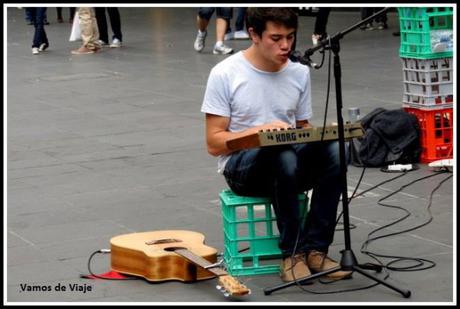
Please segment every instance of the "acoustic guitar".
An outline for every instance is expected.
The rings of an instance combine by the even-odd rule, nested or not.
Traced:
[[[171,280],[177,280],[185,282],[191,282],[213,278],[217,276],[219,284],[217,288],[227,296],[239,296],[249,294],[250,290],[231,276],[216,263],[217,257],[217,250],[204,244],[204,235],[197,232],[182,230],[167,230],[126,234],[114,237],[110,240],[111,248],[111,266],[113,270],[122,273],[142,277],[149,281],[157,282]]]

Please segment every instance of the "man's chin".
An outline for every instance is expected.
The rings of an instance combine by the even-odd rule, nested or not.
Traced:
[[[288,61],[289,57],[289,55],[285,55],[277,57],[277,62],[280,64],[284,64]]]

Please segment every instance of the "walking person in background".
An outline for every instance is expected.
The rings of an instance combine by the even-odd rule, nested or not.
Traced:
[[[101,48],[100,44],[98,43],[99,35],[97,24],[93,8],[87,7],[79,7],[77,12],[80,22],[81,33],[81,37],[83,42],[82,46],[76,50],[72,50],[72,54],[91,54],[96,52],[100,50]]]
[[[386,12],[385,12],[376,17],[376,18],[365,24],[360,27],[361,30],[368,30],[370,31],[376,29],[381,30],[388,29],[387,20],[387,16]],[[361,9],[361,20],[363,20],[371,16],[379,11],[383,9],[384,8],[365,7]],[[376,28],[372,22],[375,21],[377,25],[376,24]]]
[[[327,33],[326,29],[329,15],[331,8],[327,7],[320,7],[317,13],[316,18],[314,30],[312,37],[312,41],[313,45],[317,45],[319,41],[323,40],[327,37]]]
[[[233,32],[230,25],[230,20],[225,36],[225,40],[245,40],[249,39],[249,35],[246,31],[245,26],[246,7],[239,7],[235,9],[237,12],[235,22],[235,31]]]
[[[233,49],[223,44],[226,30],[228,26],[229,22],[232,17],[232,8],[228,7],[200,7],[197,16],[197,24],[198,32],[194,44],[194,48],[197,52],[201,52],[205,45],[205,41],[207,34],[207,28],[210,20],[214,12],[216,12],[216,42],[213,49],[213,54],[229,54],[233,52]]]
[[[49,43],[44,27],[44,22],[46,17],[46,13],[47,7],[32,7],[30,8],[26,8],[26,13],[29,17],[35,28],[32,46],[32,54],[37,55],[41,52],[45,51],[49,47]]]
[[[32,18],[31,11],[26,9],[25,12],[25,18],[28,25],[34,25],[33,16]],[[48,25],[50,24],[47,20],[47,16],[46,11],[43,18],[43,23],[44,25]]]
[[[99,31],[99,41],[100,45],[105,46],[109,45],[109,46],[113,48],[117,48],[122,46],[122,42],[121,21],[119,12],[118,8],[114,7],[96,7],[95,10],[96,18]],[[107,24],[106,13],[105,15],[106,9],[109,16],[111,26],[113,34],[112,38],[112,42],[109,44],[108,29]]]
[[[57,7],[56,9],[57,15],[57,19],[58,23],[63,23],[62,7]],[[75,15],[76,9],[75,7],[69,7],[69,22],[72,23]]]

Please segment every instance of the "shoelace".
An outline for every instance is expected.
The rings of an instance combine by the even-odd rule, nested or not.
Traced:
[[[310,255],[315,256],[319,256],[321,260],[319,269],[322,270],[326,259],[328,259],[332,262],[333,262],[332,259],[329,258],[326,253],[318,251],[314,251],[310,253]]]
[[[302,262],[305,260],[305,255],[303,254],[298,254],[294,256],[292,256],[290,258],[291,264],[288,270],[290,270],[294,268],[297,264],[297,263]]]

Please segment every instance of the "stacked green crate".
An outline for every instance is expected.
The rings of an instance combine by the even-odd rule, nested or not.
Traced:
[[[453,7],[402,7],[398,9],[401,38],[400,57],[405,58],[428,59],[433,59],[449,57],[453,57]]]
[[[271,199],[267,197],[252,197],[240,196],[229,190],[224,190],[220,193],[224,238],[224,261],[228,272],[233,276],[254,275],[278,273],[280,269],[280,264],[278,260],[273,260],[281,257],[281,251],[278,246],[279,238],[279,232],[276,225],[276,218],[274,213]],[[304,194],[299,194],[298,198],[301,211],[302,222],[304,222],[308,212],[308,197]]]

